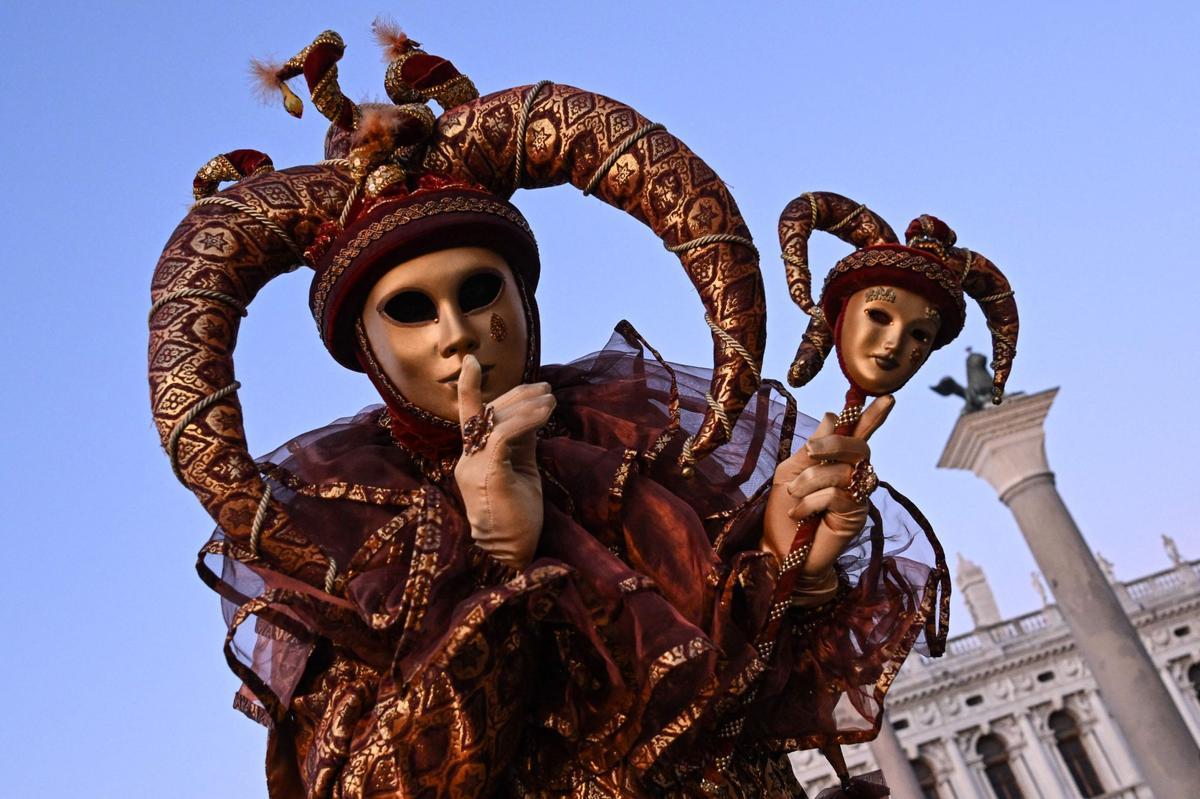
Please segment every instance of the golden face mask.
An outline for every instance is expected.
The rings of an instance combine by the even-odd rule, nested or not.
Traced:
[[[843,365],[848,377],[872,395],[889,394],[899,389],[917,372],[929,355],[940,325],[936,315],[930,315],[930,302],[920,295],[904,288],[880,286],[860,290],[849,297],[843,311],[838,346]]]
[[[528,337],[526,318],[514,274],[500,255],[480,247],[462,247],[428,253],[393,267],[372,287],[362,310],[364,332],[380,368],[405,399],[425,411],[450,421],[458,421],[457,379],[464,355],[473,354],[482,366],[482,399],[488,403],[522,382],[527,357]],[[499,340],[490,333],[496,314],[507,321],[506,335]]]

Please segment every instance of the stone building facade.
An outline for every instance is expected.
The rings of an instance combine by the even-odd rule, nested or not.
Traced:
[[[1114,724],[1055,604],[1012,619],[1001,619],[983,571],[960,556],[956,582],[977,625],[972,632],[951,639],[942,658],[910,656],[889,693],[887,714],[926,797],[940,799],[1072,799],[1076,797],[1103,797],[1107,799],[1154,799],[1136,769],[1123,736]],[[1100,559],[1125,611],[1134,624],[1193,736],[1200,741],[1200,561],[1184,561],[1171,539],[1163,537],[1173,567],[1129,582],[1116,581],[1109,563]],[[793,769],[811,797],[835,783],[829,766],[817,752],[793,753]],[[877,768],[869,745],[858,745],[844,750],[851,773],[865,773]],[[1045,602],[1045,594],[1035,573],[1034,581]]]

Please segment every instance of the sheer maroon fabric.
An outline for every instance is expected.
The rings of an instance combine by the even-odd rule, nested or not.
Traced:
[[[933,625],[948,586],[939,547],[919,512],[892,490],[876,492],[868,528],[837,564],[842,587],[835,601],[792,613],[766,663],[751,645],[766,621],[777,570],[774,557],[760,551],[761,518],[774,466],[816,426],[765,387],[737,421],[733,438],[684,479],[675,464],[679,449],[701,421],[710,374],[664,363],[625,322],[604,350],[567,365],[542,367],[541,377],[552,384],[559,405],[538,446],[547,513],[536,560],[520,572],[502,565],[473,544],[453,477],[424,475],[413,455],[394,445],[376,407],[297,438],[262,461],[263,473],[297,530],[339,564],[331,594],[296,584],[271,571],[222,557],[227,543],[218,532],[201,553],[200,573],[222,595],[229,628],[227,659],[245,683],[236,704],[272,728],[268,767],[272,796],[580,796],[698,796],[723,723],[744,717],[732,760],[703,791],[718,796],[804,796],[783,755],[790,749],[867,740],[877,732],[883,695],[911,647],[928,637],[936,650],[946,631]]]

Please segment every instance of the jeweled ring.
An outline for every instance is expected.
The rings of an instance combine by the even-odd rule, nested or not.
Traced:
[[[463,447],[463,455],[472,455],[485,447],[489,436],[494,426],[494,409],[489,405],[485,405],[478,414],[471,417],[462,425]]]
[[[859,504],[865,503],[870,495],[875,491],[879,483],[877,475],[872,465],[864,459],[857,462],[854,467],[848,489],[855,502]]]

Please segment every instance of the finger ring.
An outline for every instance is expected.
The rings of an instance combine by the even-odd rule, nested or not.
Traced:
[[[494,426],[494,409],[489,405],[485,405],[478,414],[471,417],[462,425],[463,447],[463,455],[472,455],[485,447],[489,436]]]
[[[873,466],[866,460],[858,460],[853,469],[851,479],[847,488],[855,502],[859,504],[865,503],[867,499],[878,487],[879,481]]]

